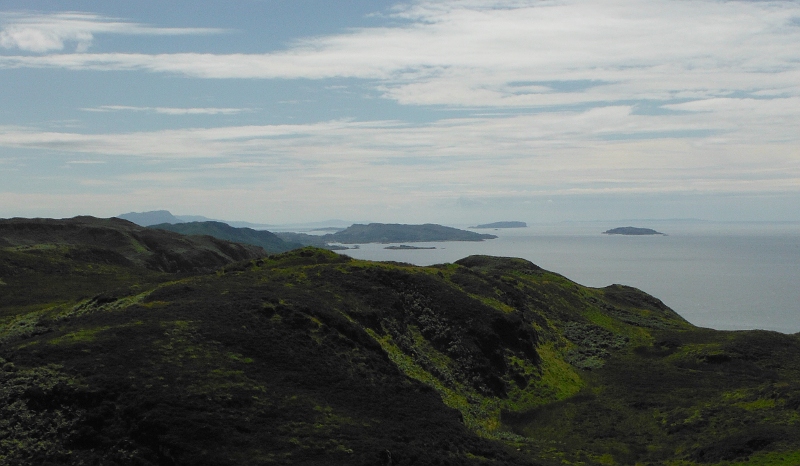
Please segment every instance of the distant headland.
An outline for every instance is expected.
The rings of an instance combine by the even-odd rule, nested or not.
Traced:
[[[305,245],[328,248],[332,248],[331,243],[337,244],[398,243],[423,242],[466,241],[481,241],[497,238],[497,235],[484,234],[433,224],[414,225],[369,223],[371,224],[354,224],[347,228],[332,234],[316,235],[309,235],[304,233],[286,232],[276,233],[285,241],[295,242]]]
[[[620,227],[608,230],[602,233],[604,234],[613,235],[628,235],[632,236],[651,235],[661,235],[666,236],[666,234],[657,231],[652,229],[646,228],[642,228],[627,226],[629,227]]]
[[[526,228],[527,226],[526,222],[516,221],[502,221],[493,223],[483,224],[469,227],[469,228],[476,229],[504,228]]]

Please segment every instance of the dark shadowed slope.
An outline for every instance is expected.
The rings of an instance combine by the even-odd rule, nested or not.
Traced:
[[[42,246],[39,266],[70,267],[96,284],[94,270],[114,272],[116,289],[96,296],[55,295],[48,304],[36,291],[0,308],[0,464],[265,465],[269,464],[370,465],[401,465],[648,464],[657,465],[800,464],[800,338],[771,332],[723,332],[693,327],[657,299],[630,287],[587,288],[521,259],[472,256],[451,264],[428,267],[358,261],[313,247],[228,265],[212,273],[180,277],[121,264],[105,264],[98,255],[69,259]],[[20,289],[31,276],[8,268],[0,270],[0,303],[8,289]]]

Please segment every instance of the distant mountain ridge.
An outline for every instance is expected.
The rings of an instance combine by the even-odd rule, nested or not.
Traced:
[[[225,223],[233,227],[242,228],[255,228],[270,227],[270,225],[239,221],[224,221],[203,216],[197,215],[173,215],[169,210],[155,210],[157,211],[139,212],[131,212],[118,215],[117,217],[131,222],[141,226],[151,226],[161,224],[178,224],[183,223],[212,221]]]
[[[266,251],[272,253],[283,252],[302,247],[299,243],[285,241],[271,232],[264,230],[256,230],[249,228],[237,228],[222,222],[212,221],[205,221],[201,222],[190,222],[173,224],[165,223],[149,226],[151,228],[170,231],[186,235],[206,235],[225,240],[240,243],[249,244],[261,247]]]
[[[166,210],[156,210],[158,211],[140,212],[131,212],[119,215],[116,217],[118,218],[129,221],[138,225],[146,227],[157,224],[163,224],[167,223],[171,224],[182,223],[183,221],[176,217]]]
[[[502,221],[491,223],[468,227],[474,229],[480,229],[503,228],[526,228],[527,226],[526,222],[516,221]]]

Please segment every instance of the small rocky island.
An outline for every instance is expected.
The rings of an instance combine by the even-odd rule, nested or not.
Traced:
[[[503,228],[526,228],[527,226],[526,222],[516,221],[503,221],[491,223],[468,227],[474,229],[480,229]]]
[[[646,228],[642,228],[627,226],[629,227],[620,227],[608,230],[602,233],[604,234],[613,235],[627,235],[631,236],[654,235],[659,235],[666,236],[666,234],[657,231],[652,229]]]

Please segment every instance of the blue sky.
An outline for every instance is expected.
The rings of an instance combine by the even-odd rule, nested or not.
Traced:
[[[474,223],[510,219],[534,222],[644,218],[700,218],[731,221],[800,219],[800,1],[625,0],[575,1],[524,0],[368,1],[269,0],[138,2],[76,1],[5,1],[0,13],[0,216],[111,216],[130,211],[167,209],[175,213],[276,224],[341,219],[398,222]]]

